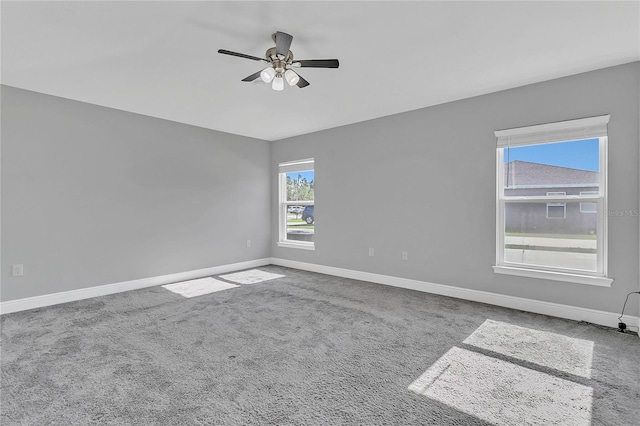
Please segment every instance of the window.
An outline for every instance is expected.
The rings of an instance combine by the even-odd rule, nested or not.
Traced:
[[[313,159],[302,160],[283,163],[279,164],[279,246],[314,250],[315,219],[314,208],[315,176]]]
[[[566,203],[562,202],[547,202],[547,219],[566,219]],[[549,197],[566,196],[566,192],[548,192],[545,194]]]
[[[532,277],[607,286],[613,281],[606,276],[607,216],[606,164],[608,115],[507,130],[496,131],[497,143],[497,235],[495,272]]]
[[[589,202],[581,202],[580,205],[580,212],[583,213],[597,213],[597,203]],[[598,191],[581,191],[579,195],[584,196],[598,195]]]

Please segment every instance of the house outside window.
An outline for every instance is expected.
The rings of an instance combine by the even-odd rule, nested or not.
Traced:
[[[314,250],[315,222],[315,182],[314,159],[297,160],[279,164],[278,176],[279,188],[279,233],[278,246]]]
[[[607,126],[609,115],[598,117],[497,131],[497,181],[496,258],[495,272],[516,275],[607,286],[613,281],[607,277],[607,199],[606,180]]]

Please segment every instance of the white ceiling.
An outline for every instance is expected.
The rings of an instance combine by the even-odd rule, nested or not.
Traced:
[[[212,129],[267,140],[275,140],[573,74],[640,60],[640,2],[627,2],[419,2],[318,2],[185,2],[181,1],[103,2],[1,2],[1,84]],[[220,48],[262,57],[272,43],[271,34],[278,30],[294,35],[291,49],[297,59],[339,58],[339,69],[300,69],[300,74],[312,84],[308,88],[286,87],[284,92],[274,92],[269,85],[239,81],[264,67],[259,62],[218,54]]]

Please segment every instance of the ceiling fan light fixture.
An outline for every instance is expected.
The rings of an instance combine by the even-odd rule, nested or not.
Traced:
[[[294,67],[323,68],[339,68],[339,63],[338,59],[324,59],[296,60],[294,63],[294,56],[290,48],[293,37],[289,34],[278,31],[271,36],[275,42],[276,46],[268,48],[264,58],[254,56],[222,49],[218,49],[218,53],[252,60],[268,64],[267,67],[250,75],[241,80],[244,82],[251,82],[258,81],[259,77],[263,82],[272,84],[272,89],[276,91],[284,91],[284,79],[291,86],[296,86],[300,88],[308,87],[310,83],[290,68]]]
[[[298,83],[300,79],[298,75],[293,70],[289,69],[285,72],[284,76],[290,86],[294,86]]]
[[[263,69],[260,74],[261,79],[266,83],[270,83],[274,78],[276,74],[275,70],[271,67],[266,67],[268,68]]]
[[[272,89],[278,91],[283,91],[284,89],[284,80],[281,74],[278,73],[273,79],[272,85]]]

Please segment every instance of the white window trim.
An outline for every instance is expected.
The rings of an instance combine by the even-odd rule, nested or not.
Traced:
[[[288,162],[280,163],[278,169],[278,185],[279,189],[278,196],[278,219],[279,229],[278,240],[276,243],[278,247],[290,248],[308,250],[315,250],[315,241],[303,241],[287,240],[287,208],[292,205],[301,206],[314,205],[316,201],[287,201],[286,184],[286,173],[293,172],[314,170],[315,165],[314,158],[310,159],[299,160]]]
[[[518,128],[494,131],[497,141],[498,148],[510,146],[512,147],[516,146],[585,139],[603,137],[607,137],[607,125],[611,115],[603,115],[594,117],[543,124]]]
[[[315,250],[315,245],[314,247],[313,242],[298,242],[298,243],[291,241],[278,241],[277,244],[278,247],[290,248],[308,250]]]
[[[495,135],[497,139],[496,190],[496,263],[493,267],[495,273],[592,285],[610,287],[613,280],[607,276],[607,242],[608,238],[607,201],[608,196],[607,179],[607,146],[608,142],[607,127],[610,115],[596,117],[496,131]],[[599,158],[600,162],[599,185],[600,190],[597,196],[571,196],[559,197],[563,201],[578,199],[596,203],[598,216],[597,235],[597,272],[584,271],[509,263],[504,261],[504,243],[505,239],[504,224],[505,205],[507,201],[540,201],[548,197],[534,197],[504,196],[504,173],[502,165],[504,161],[503,148],[554,142],[586,139],[599,138]]]
[[[530,269],[522,267],[495,265],[493,267],[494,273],[542,279],[568,282],[606,287],[611,287],[613,279],[605,277],[601,277],[592,275],[584,275],[573,273],[552,271],[548,270]]]

